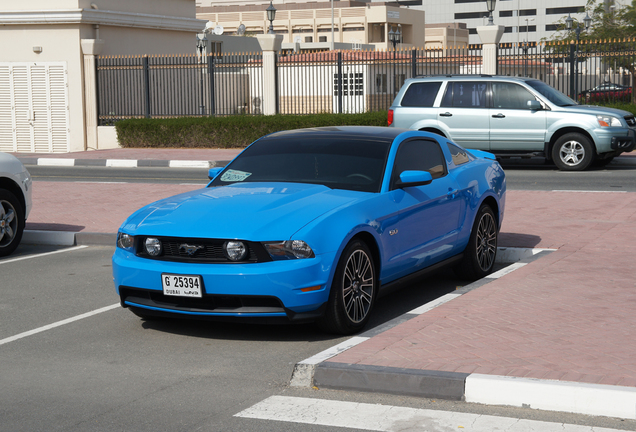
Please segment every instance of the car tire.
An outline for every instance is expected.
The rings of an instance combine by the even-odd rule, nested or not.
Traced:
[[[497,250],[498,230],[496,219],[493,211],[490,206],[486,204],[482,204],[478,211],[473,225],[468,244],[466,248],[461,262],[455,267],[455,271],[460,277],[471,280],[477,280],[486,276],[491,273],[494,267]]]
[[[0,256],[6,256],[15,251],[21,240],[25,226],[24,211],[18,199],[9,190],[0,189]]]
[[[377,273],[371,252],[366,244],[359,240],[353,240],[344,250],[337,266],[332,284],[325,314],[318,321],[319,327],[326,332],[346,335],[355,333],[361,330],[367,323],[377,296],[378,286]]]
[[[578,133],[569,133],[562,136],[556,141],[552,151],[552,159],[559,170],[568,171],[581,171],[587,169],[593,161],[595,156],[593,147],[591,141],[585,135]]]

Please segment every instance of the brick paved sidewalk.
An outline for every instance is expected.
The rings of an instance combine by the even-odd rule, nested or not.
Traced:
[[[337,363],[497,375],[636,387],[636,210],[636,193],[597,193],[513,191],[508,193],[507,209],[500,242],[504,246],[559,248],[555,252],[505,276],[376,336],[328,360]]]

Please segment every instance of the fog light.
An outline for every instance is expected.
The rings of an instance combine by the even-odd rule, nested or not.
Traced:
[[[145,248],[148,255],[155,257],[160,255],[162,251],[162,246],[160,240],[156,238],[147,238],[145,241]]]
[[[244,259],[247,254],[247,250],[246,246],[243,242],[239,241],[229,241],[224,243],[224,250],[226,257],[232,261],[239,261]]]

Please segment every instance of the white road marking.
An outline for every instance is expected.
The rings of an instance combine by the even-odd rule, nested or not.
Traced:
[[[573,432],[610,432],[612,429],[530,420],[484,415],[372,404],[305,398],[278,396],[273,396],[235,415],[237,417],[286,422],[387,432],[411,430],[416,431],[442,431],[491,432],[497,430],[511,432],[546,431]]]
[[[487,278],[492,279],[497,279],[518,269],[523,267],[528,264],[526,263],[514,263],[502,269],[487,276]]]
[[[13,336],[0,340],[0,345],[2,345],[36,334],[64,325],[86,318],[120,307],[119,303],[105,307],[57,322],[41,327]]]
[[[83,245],[49,252],[21,257],[0,261],[0,265],[29,259],[37,258],[54,254],[69,252],[85,248],[89,246]]]
[[[553,190],[550,192],[561,192],[580,193],[627,193],[627,191],[596,191],[576,190]]]
[[[210,161],[204,161],[182,160],[169,160],[169,168],[210,168]]]

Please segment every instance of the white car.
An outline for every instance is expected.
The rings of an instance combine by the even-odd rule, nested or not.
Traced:
[[[0,256],[10,255],[17,247],[21,240],[27,218],[32,207],[32,179],[30,174],[20,161],[12,155],[0,152]]]

